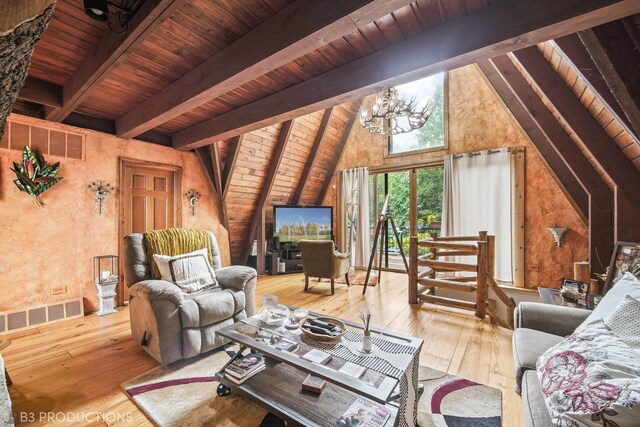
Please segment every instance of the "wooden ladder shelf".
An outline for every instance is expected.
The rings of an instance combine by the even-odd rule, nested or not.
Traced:
[[[495,254],[495,236],[489,236],[486,231],[482,231],[476,236],[458,236],[437,237],[426,240],[420,240],[415,236],[410,236],[409,279],[409,302],[413,304],[423,302],[444,305],[474,311],[476,316],[483,318],[487,315],[496,323],[501,326],[513,329],[513,311],[516,305],[514,300],[506,295],[493,278]],[[475,302],[436,295],[436,289],[442,289],[472,293],[475,293]],[[507,319],[503,319],[494,305],[488,302],[488,289],[507,307]],[[471,256],[477,258],[475,263],[449,261],[442,257]],[[429,252],[419,255],[419,248],[428,248]],[[454,275],[457,273],[466,273],[463,275]],[[419,267],[427,268],[419,271]]]

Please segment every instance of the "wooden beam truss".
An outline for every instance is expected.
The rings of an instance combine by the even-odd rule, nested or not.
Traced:
[[[293,196],[294,204],[298,206],[301,202],[305,187],[307,183],[317,158],[317,154],[325,135],[334,109],[332,107],[325,110],[307,159],[299,180],[298,184]]]

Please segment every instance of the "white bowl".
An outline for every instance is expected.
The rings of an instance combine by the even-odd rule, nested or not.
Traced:
[[[294,309],[293,315],[294,319],[298,322],[300,322],[305,319],[308,315],[308,310],[304,309],[296,309],[295,311]]]
[[[289,316],[290,312],[286,306],[280,304],[274,308],[262,308],[259,314],[259,317],[261,321],[270,326],[282,326],[285,322]]]

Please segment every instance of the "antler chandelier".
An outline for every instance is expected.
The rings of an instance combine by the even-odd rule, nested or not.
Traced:
[[[402,98],[396,88],[390,88],[382,94],[377,95],[371,107],[362,111],[360,117],[361,125],[370,132],[374,133],[395,135],[396,134],[410,132],[423,126],[428,120],[433,112],[433,105],[430,101],[421,109],[419,110],[415,97],[408,101]]]

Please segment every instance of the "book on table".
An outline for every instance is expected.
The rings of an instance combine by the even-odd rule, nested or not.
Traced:
[[[229,381],[239,385],[243,383],[247,380],[254,376],[266,368],[267,367],[263,364],[245,376],[241,378],[236,378],[230,375],[225,376]]]
[[[225,374],[229,377],[233,377],[240,379],[246,377],[261,368],[264,368],[265,362],[262,356],[254,353],[250,353],[233,361],[230,365],[225,368]]]
[[[390,416],[390,412],[383,406],[358,398],[354,402],[347,410],[342,417],[336,421],[336,426],[343,427],[381,427],[385,425]]]

